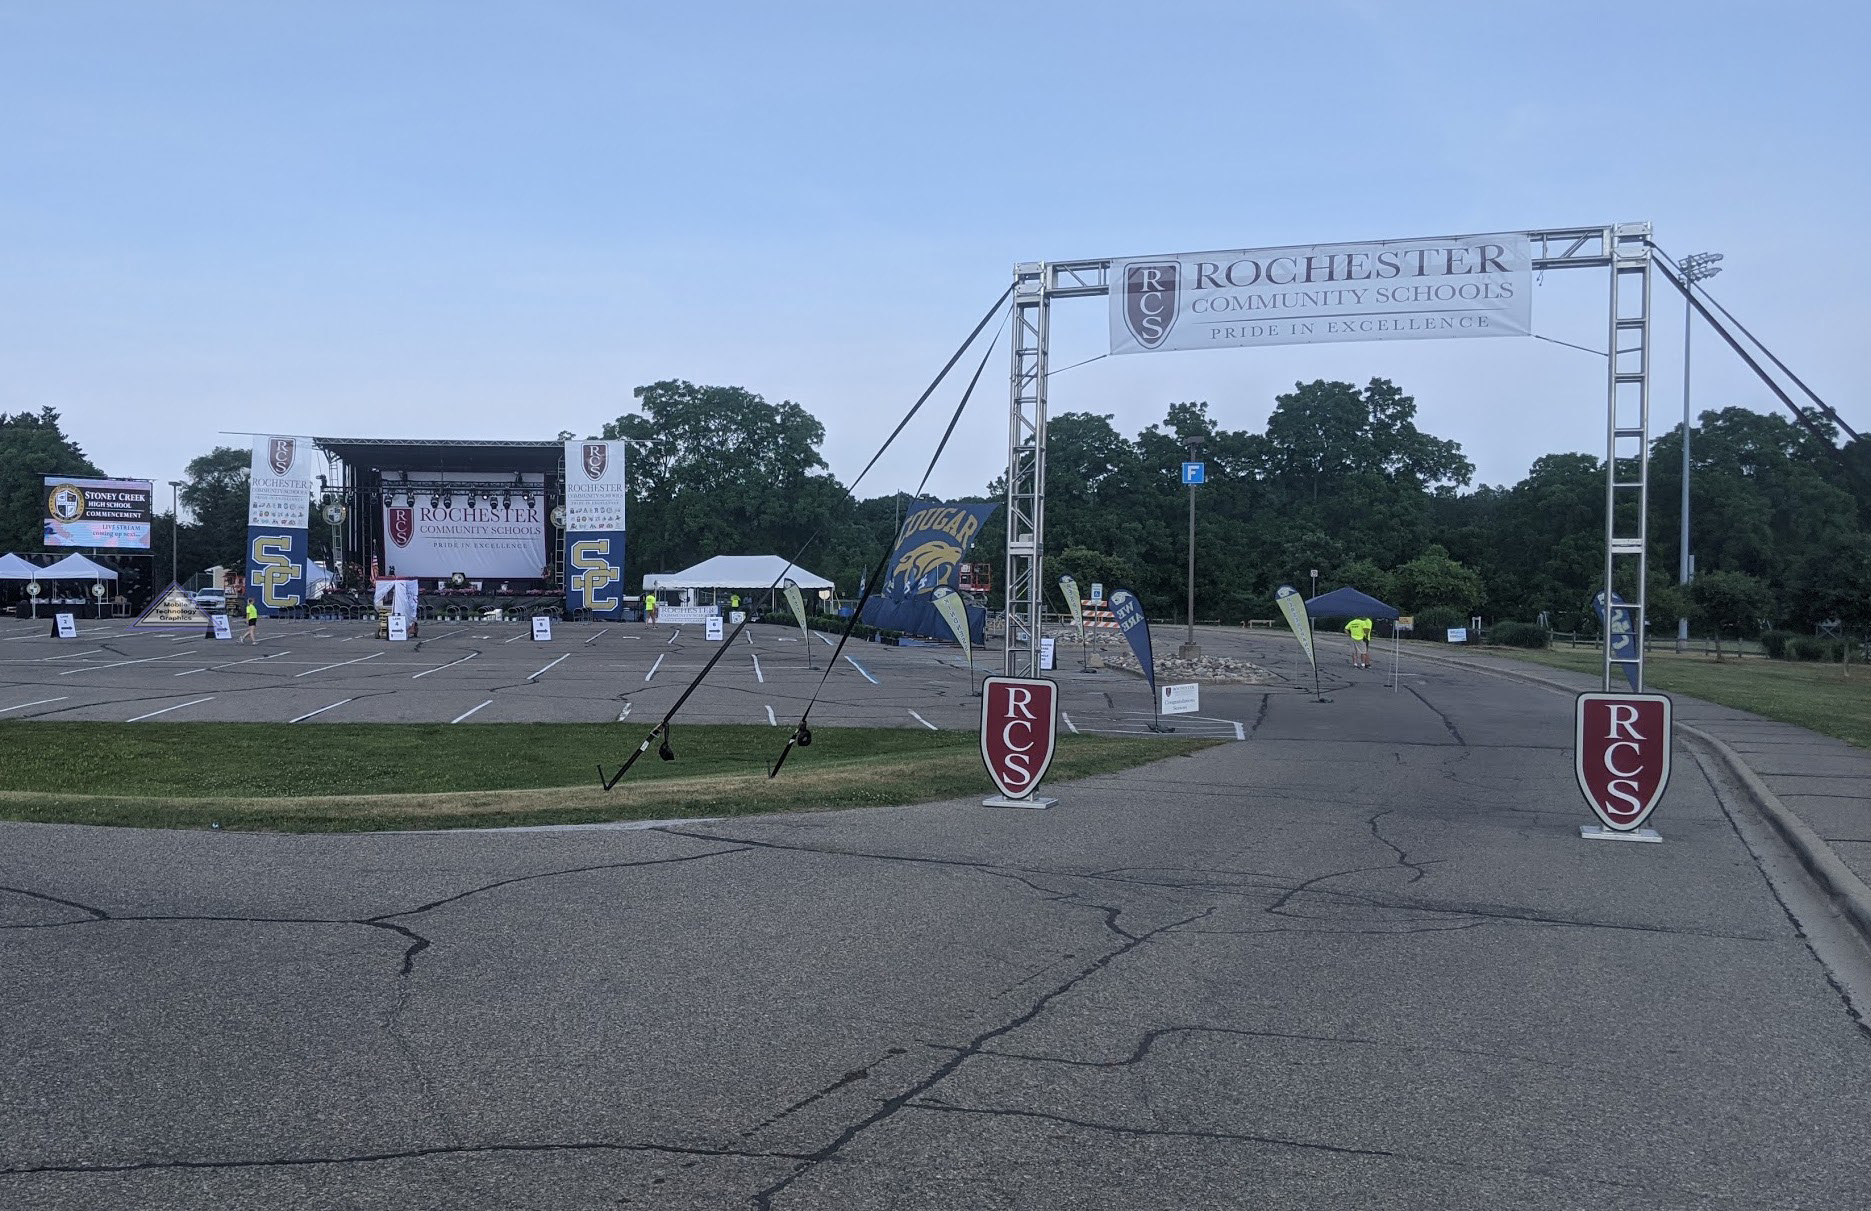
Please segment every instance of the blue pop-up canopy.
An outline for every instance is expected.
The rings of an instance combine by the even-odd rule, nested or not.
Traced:
[[[1364,618],[1395,620],[1401,616],[1399,610],[1354,588],[1344,587],[1310,599],[1305,603],[1308,616],[1314,618]]]

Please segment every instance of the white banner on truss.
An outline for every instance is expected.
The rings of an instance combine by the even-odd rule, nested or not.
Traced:
[[[1110,276],[1110,350],[1114,354],[1283,344],[1529,335],[1531,328],[1531,251],[1528,233],[1521,232],[1199,253],[1113,261]]]

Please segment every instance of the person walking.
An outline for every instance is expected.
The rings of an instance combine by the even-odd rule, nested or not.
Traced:
[[[1353,645],[1352,667],[1370,669],[1368,640],[1374,628],[1374,624],[1370,618],[1355,618],[1350,620],[1344,629],[1351,638]]]
[[[644,617],[649,624],[655,625],[658,606],[656,597],[654,593],[647,593],[644,598],[645,606]]]
[[[246,628],[241,643],[254,643],[257,647],[257,627],[259,616],[257,605],[252,598],[247,597],[245,607]]]

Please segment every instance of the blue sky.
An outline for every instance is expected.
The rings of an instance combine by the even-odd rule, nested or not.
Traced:
[[[1852,267],[1866,203],[1871,90],[1860,60],[1871,22],[1856,4],[828,4],[431,3],[0,2],[0,410],[53,407],[107,472],[165,480],[231,430],[387,436],[532,438],[587,431],[630,409],[635,385],[667,378],[736,385],[802,403],[826,423],[830,464],[847,482],[1008,278],[1013,262],[1651,220],[1665,250],[1725,252],[1714,292],[1855,425],[1871,425],[1861,389],[1868,310]],[[1207,399],[1226,426],[1256,428],[1296,379],[1390,377],[1418,398],[1424,428],[1461,441],[1485,482],[1512,482],[1542,452],[1603,448],[1603,361],[1544,342],[1519,339],[1293,347],[1105,359],[1054,379],[1053,409],[1110,412],[1128,433],[1183,399]],[[935,488],[975,492],[1004,467],[1006,377],[999,354]],[[1550,273],[1535,295],[1535,331],[1603,348],[1603,273]],[[1697,338],[1697,407],[1776,405],[1706,332]],[[1680,414],[1680,306],[1663,290],[1657,307],[1657,428]],[[1103,303],[1060,304],[1055,365],[1103,351]],[[860,494],[915,487],[926,444],[887,459]],[[945,416],[913,431],[932,441]]]

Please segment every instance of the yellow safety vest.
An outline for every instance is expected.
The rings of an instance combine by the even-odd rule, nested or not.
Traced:
[[[652,611],[656,609],[656,597],[652,594],[645,597],[645,608]]]
[[[1373,624],[1368,619],[1354,619],[1348,624],[1346,629],[1354,640],[1361,642],[1367,640],[1373,628]]]
[[[245,613],[245,617],[250,621],[258,620],[259,612],[254,602],[250,601],[246,604]]]

